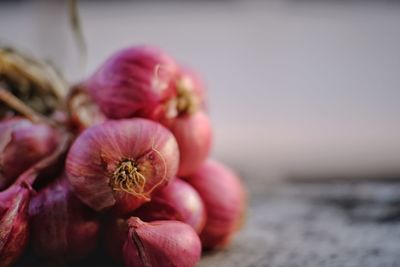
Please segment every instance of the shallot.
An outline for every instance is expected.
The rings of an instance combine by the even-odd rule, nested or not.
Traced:
[[[100,224],[94,212],[82,204],[72,193],[65,177],[61,176],[31,199],[29,211],[31,226],[31,237],[32,246],[37,255],[44,261],[53,264],[61,265],[68,262],[74,262],[83,258],[93,251],[97,244],[99,233]]]
[[[148,223],[142,221],[136,217],[131,217],[126,221],[120,220],[115,224],[113,229],[110,229],[112,234],[109,236],[111,239],[109,248],[115,251],[114,254],[118,259],[122,259],[126,267],[163,267],[167,266],[186,267],[193,267],[199,262],[201,254],[201,244],[198,236],[191,226],[178,221],[155,221]]]
[[[193,174],[206,159],[210,151],[212,143],[212,131],[210,122],[207,115],[203,111],[199,111],[191,115],[183,115],[170,119],[163,120],[162,122],[174,135],[178,143],[180,154],[180,162],[178,172],[178,176],[185,176]]]
[[[28,220],[28,209],[31,192],[30,188],[25,185],[22,186],[18,185],[13,185],[6,190],[0,193],[0,266],[5,267],[10,266],[17,260],[24,250],[27,244],[29,235]]]
[[[88,206],[98,211],[114,206],[121,213],[126,213],[131,211],[150,200],[154,190],[167,185],[169,180],[176,175],[179,162],[179,153],[176,141],[172,134],[165,128],[159,124],[145,119],[125,119],[127,120],[110,121],[88,128],[74,142],[68,154],[66,162],[66,171],[74,192]]]
[[[0,193],[0,266],[7,267],[13,264],[19,257],[25,249],[28,239],[29,234],[28,223],[28,213],[29,203],[33,190],[31,186],[36,180],[40,174],[53,167],[64,153],[70,137],[66,136],[62,138],[60,143],[54,151],[48,156],[36,163],[31,167],[20,175],[16,181],[6,190]]]
[[[60,134],[53,128],[44,124],[35,124],[26,119],[20,118],[12,118],[14,119],[5,120],[0,122],[0,191],[6,188],[15,181],[18,176],[32,165],[51,153],[56,148],[57,144],[60,140]]]
[[[173,82],[178,72],[178,67],[174,60],[159,48],[148,46],[137,46],[124,49],[114,54],[88,79],[83,84],[92,98],[99,106],[106,116],[113,119],[136,117],[149,117],[158,109],[162,106],[164,102],[173,92]]]
[[[206,215],[204,205],[199,195],[191,185],[179,178],[175,178],[169,185],[156,192],[151,201],[151,202],[145,204],[135,211],[134,215],[145,221],[164,220],[178,220],[188,224],[198,233],[202,232],[206,219]]]
[[[187,181],[198,191],[205,205],[207,216],[206,225],[200,235],[203,247],[207,249],[217,248],[221,248],[228,245],[233,235],[239,228],[242,222],[246,206],[246,197],[244,188],[238,176],[227,167],[213,160],[208,160],[192,175],[187,177]]]

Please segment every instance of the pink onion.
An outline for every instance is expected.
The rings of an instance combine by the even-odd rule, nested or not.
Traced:
[[[212,142],[212,131],[209,119],[205,112],[206,106],[206,97],[204,84],[196,73],[188,68],[184,68],[180,72],[174,84],[175,94],[171,96],[164,106],[165,110],[152,118],[158,120],[164,125],[171,130],[177,140],[180,151],[180,164],[178,172],[178,176],[186,176],[192,174],[202,164],[209,154]]]
[[[216,161],[208,160],[194,174],[186,179],[198,192],[202,198],[205,205],[207,216],[206,225],[200,235],[203,247],[207,249],[220,248],[228,245],[233,235],[238,229],[241,224],[244,215],[246,203],[245,196],[245,191],[239,177],[233,171]]]
[[[179,153],[176,141],[172,134],[165,128],[159,124],[145,119],[126,119],[128,120],[110,121],[88,128],[78,137],[72,146],[66,159],[66,169],[69,180],[77,196],[90,207],[98,211],[115,205],[118,212],[125,213],[130,212],[145,202],[149,201],[154,190],[166,185],[170,179],[176,175],[179,162]]]
[[[92,98],[108,118],[128,118],[136,116],[144,117],[148,117],[158,109],[169,95],[173,93],[171,85],[177,74],[178,68],[174,60],[161,50],[157,48],[148,46],[135,46],[119,51],[109,58],[84,84]]]
[[[47,187],[32,198],[29,209],[31,225],[32,246],[36,253],[46,262],[53,264],[61,264],[69,262],[74,262],[83,258],[93,251],[97,244],[100,225],[96,217],[95,213],[81,203],[72,193],[65,177],[60,177]]]
[[[169,185],[156,192],[152,198],[151,202],[145,204],[135,211],[134,215],[145,221],[166,220],[178,220],[188,224],[198,233],[202,232],[206,219],[206,215],[203,202],[194,188],[186,182],[176,177]]]
[[[199,111],[191,115],[185,115],[162,121],[162,122],[174,135],[178,143],[180,154],[180,163],[178,172],[178,176],[186,176],[195,172],[208,156],[212,145],[212,131],[210,122],[207,115],[203,111]]]
[[[30,189],[25,186],[13,185],[6,190],[0,193],[0,266],[4,267],[11,266],[20,256],[24,250],[27,244],[29,232],[28,225],[28,207],[31,193]]]
[[[66,135],[62,137],[60,142],[52,153],[47,156],[36,163],[20,175],[16,181],[6,190],[0,193],[0,266],[5,267],[12,265],[19,257],[22,253],[28,240],[29,231],[28,228],[28,208],[32,190],[31,186],[39,176],[45,173],[50,173],[55,167],[64,154],[69,142],[69,136]]]
[[[186,267],[193,267],[199,262],[201,254],[201,244],[198,236],[193,229],[193,228],[186,224],[178,221],[155,221],[147,224],[136,217],[132,217],[126,221],[119,220],[113,229],[110,229],[112,233],[111,238],[115,240],[108,244],[113,245],[112,250],[116,251],[117,260],[121,258],[121,254],[124,263],[126,267],[150,267],[148,266],[157,267],[173,266]]]
[[[60,136],[56,130],[44,124],[35,124],[26,119],[18,118],[0,121],[0,190],[3,190],[9,186],[23,171],[27,170],[30,166],[51,153],[55,149],[60,138]]]

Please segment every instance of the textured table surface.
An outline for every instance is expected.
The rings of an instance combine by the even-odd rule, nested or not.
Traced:
[[[318,267],[327,266],[370,267],[400,266],[400,183],[394,182],[358,181],[336,181],[324,182],[302,182],[280,183],[266,187],[265,192],[253,195],[251,200],[247,223],[244,228],[236,237],[231,247],[222,252],[205,256],[200,265],[202,267],[254,266],[277,267]]]

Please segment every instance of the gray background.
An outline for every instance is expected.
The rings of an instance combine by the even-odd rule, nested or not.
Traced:
[[[66,4],[62,1],[8,1],[0,4],[0,41],[14,45],[39,56],[49,58],[61,67],[69,81],[77,81],[93,70],[113,52],[128,45],[141,43],[158,45],[173,55],[181,62],[195,68],[202,74],[208,85],[212,120],[215,129],[214,156],[246,171],[253,171],[266,179],[296,175],[348,175],[390,172],[397,172],[400,153],[400,104],[400,4],[395,1],[257,1],[253,0],[239,1],[85,1],[80,4],[82,19],[89,50],[87,70],[83,72],[79,67],[78,53],[68,25]]]

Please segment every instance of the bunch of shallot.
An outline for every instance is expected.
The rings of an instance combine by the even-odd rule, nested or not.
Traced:
[[[127,266],[171,266],[184,267],[194,266],[199,262],[202,250],[225,248],[242,223],[245,210],[245,193],[239,177],[226,166],[208,158],[212,141],[211,125],[208,115],[204,85],[196,73],[180,65],[170,56],[158,48],[147,46],[135,46],[116,52],[88,78],[70,89],[58,74],[48,66],[9,49],[0,49],[0,266],[85,266],[100,261]]]

